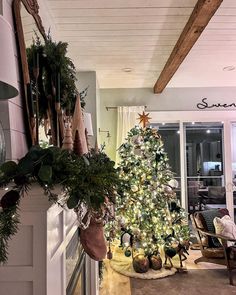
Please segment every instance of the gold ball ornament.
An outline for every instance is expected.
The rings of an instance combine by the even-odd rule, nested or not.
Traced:
[[[132,192],[137,192],[138,190],[138,186],[136,185],[131,185],[131,188]]]
[[[150,264],[150,268],[152,268],[154,270],[160,270],[162,267],[162,260],[160,256],[161,255],[151,255],[149,259]]]
[[[148,271],[149,267],[149,259],[142,254],[140,254],[136,255],[133,259],[133,267],[135,271],[135,272],[140,273],[146,273]]]
[[[155,223],[156,223],[158,219],[156,218],[158,217],[154,216],[152,218],[152,222]]]

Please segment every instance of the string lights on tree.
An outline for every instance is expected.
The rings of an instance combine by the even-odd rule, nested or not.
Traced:
[[[134,269],[138,272],[144,272],[148,270],[146,258],[149,258],[150,266],[155,265],[154,267],[161,267],[160,257],[157,262],[157,255],[160,246],[164,246],[165,249],[174,248],[185,241],[189,239],[189,232],[187,218],[187,213],[182,209],[174,191],[177,182],[174,178],[168,163],[168,158],[165,152],[162,140],[156,129],[147,126],[149,118],[144,112],[138,116],[143,126],[136,126],[129,131],[126,141],[120,146],[119,151],[121,160],[118,169],[121,182],[118,193],[117,206],[116,214],[119,227],[119,234],[126,238],[121,240],[121,244],[124,249],[124,253],[127,257],[130,248],[133,252],[138,251],[138,256],[133,258],[133,263]],[[124,233],[129,235],[130,239],[125,236]]]

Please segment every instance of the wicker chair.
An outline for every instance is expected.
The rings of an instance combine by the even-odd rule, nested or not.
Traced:
[[[236,246],[227,247],[227,241],[231,241],[236,242],[236,240],[233,240],[221,235],[215,234],[213,221],[214,217],[222,217],[229,214],[227,209],[215,209],[213,210],[208,210],[204,211],[196,212],[190,215],[193,227],[196,231],[196,235],[200,248],[202,256],[194,261],[196,264],[200,262],[208,262],[222,265],[226,265],[229,275],[229,281],[232,286],[233,284],[233,279],[232,270],[236,268]],[[222,239],[220,244],[219,239]]]

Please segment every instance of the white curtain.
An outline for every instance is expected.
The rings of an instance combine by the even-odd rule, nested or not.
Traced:
[[[143,106],[119,106],[117,110],[117,115],[118,119],[117,124],[117,131],[116,152],[116,165],[118,164],[120,159],[118,150],[120,146],[124,143],[125,139],[127,136],[128,131],[131,129],[136,125],[138,125],[139,122],[138,118],[138,114],[140,114],[144,111],[145,107]]]

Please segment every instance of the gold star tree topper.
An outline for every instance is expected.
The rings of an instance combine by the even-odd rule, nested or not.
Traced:
[[[145,114],[144,110],[142,114],[139,114],[139,119],[138,117],[139,121],[139,124],[143,123],[142,124],[143,126],[141,127],[145,128],[149,122],[149,121],[151,118],[152,117],[148,117],[149,113]]]

